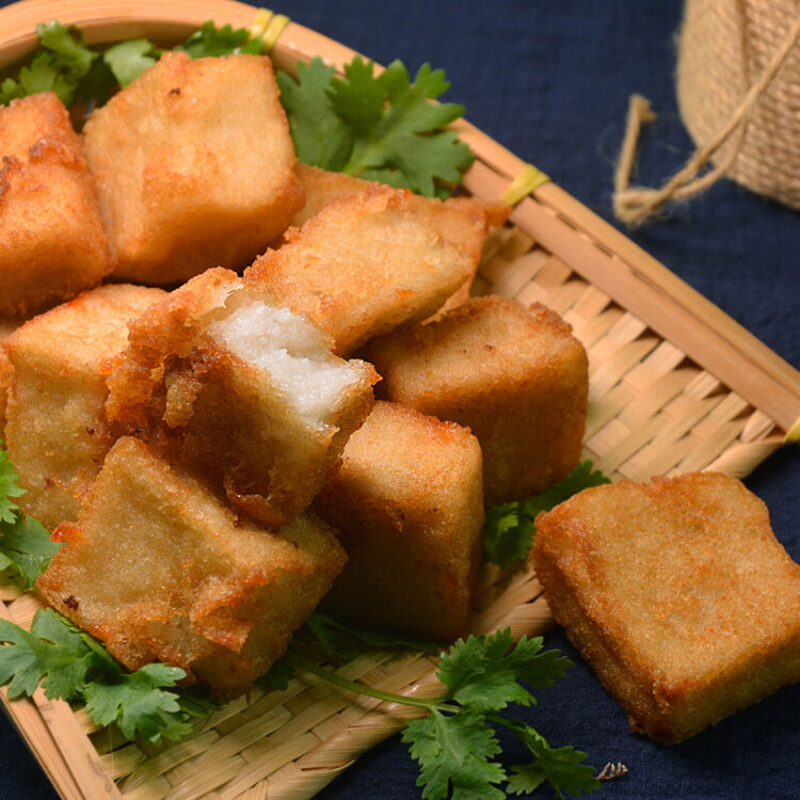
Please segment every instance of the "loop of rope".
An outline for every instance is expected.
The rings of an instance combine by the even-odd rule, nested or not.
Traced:
[[[630,225],[640,224],[649,218],[668,201],[689,198],[705,190],[727,174],[741,151],[750,117],[800,37],[800,15],[789,28],[780,45],[757,81],[753,83],[728,121],[707,144],[699,146],[684,166],[659,189],[629,186],[634,165],[636,148],[642,127],[656,119],[647,99],[637,95],[631,97],[626,130],[615,176],[613,203],[615,213],[620,220]],[[735,132],[739,132],[737,139],[726,156],[711,170],[698,178],[700,171]]]

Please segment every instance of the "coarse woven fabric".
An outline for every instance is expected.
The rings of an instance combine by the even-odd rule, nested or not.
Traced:
[[[424,61],[445,69],[452,86],[445,99],[466,104],[468,120],[526,161],[532,162],[595,212],[612,222],[611,193],[615,157],[622,138],[629,95],[635,91],[649,97],[660,119],[643,138],[638,181],[656,186],[685,161],[694,148],[678,117],[674,83],[675,59],[674,37],[682,14],[679,0],[643,3],[638,0],[558,0],[432,2],[412,0],[384,5],[358,0],[339,4],[294,0],[274,9],[384,64],[400,57],[413,73]],[[800,686],[790,687],[683,744],[667,748],[630,733],[624,716],[556,629],[545,640],[575,660],[575,666],[557,686],[539,693],[539,706],[518,712],[556,746],[571,744],[588,753],[588,762],[600,768],[608,761],[623,762],[629,774],[604,785],[599,796],[625,800],[796,797],[800,757]],[[629,234],[635,241],[793,364],[800,367],[799,290],[800,214],[756,196],[725,179],[691,204],[671,210],[667,217]],[[397,736],[365,755],[317,796],[322,800],[353,798],[404,800],[418,797],[417,768]],[[769,505],[776,534],[796,560],[800,560],[800,449],[793,447],[774,455],[745,482]],[[54,793],[10,723],[0,722],[0,798],[54,798]],[[524,762],[526,754],[509,742],[507,764]]]

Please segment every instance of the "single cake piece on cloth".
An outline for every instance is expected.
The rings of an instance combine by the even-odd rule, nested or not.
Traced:
[[[215,695],[223,699],[239,696],[282,655],[293,632],[303,624],[347,559],[331,528],[312,515],[303,515],[281,530],[271,531],[237,517],[220,496],[186,472],[156,457],[142,441],[124,436],[112,448],[76,523],[61,525],[53,536],[64,543],[36,584],[56,610],[105,643],[111,653],[132,670],[154,661],[163,661],[186,670],[188,679],[210,685]]]
[[[538,517],[532,560],[555,618],[628,715],[632,728],[665,743],[678,743],[782,687],[800,680],[800,569],[773,535],[766,506],[737,479],[718,473],[695,473],[671,479],[659,478],[644,484],[629,481],[588,489]]]
[[[11,101],[7,107],[0,107],[0,287],[0,314],[24,316],[75,296],[79,292],[97,285],[112,270],[113,264],[100,210],[80,139],[73,130],[67,110],[53,92],[44,92]]]
[[[557,314],[538,303],[529,309],[514,300],[492,296],[473,299],[448,312],[435,322],[407,327],[370,342],[359,355],[373,363],[383,379],[376,388],[376,396],[470,428],[480,442],[484,459],[484,490],[486,507],[527,497],[568,476],[579,461],[585,424],[588,392],[588,363],[584,347],[572,334],[570,326]]]

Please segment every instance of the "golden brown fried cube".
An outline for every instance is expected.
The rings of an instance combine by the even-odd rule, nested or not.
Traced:
[[[508,206],[500,203],[490,204],[469,198],[450,198],[444,201],[409,193],[406,199],[416,213],[439,232],[443,239],[457,246],[466,252],[477,267],[486,236],[490,229],[504,224],[510,210]],[[298,162],[295,166],[295,172],[302,186],[305,197],[305,204],[292,220],[292,225],[300,227],[324,208],[340,198],[352,194],[362,194],[382,185],[376,182],[363,180],[343,173],[327,171]]]
[[[100,283],[113,267],[104,227],[80,140],[72,128],[67,111],[55,94],[47,92],[12,101],[7,107],[0,107],[0,287],[0,314],[21,316],[69,298]]]
[[[110,652],[129,668],[136,669],[151,661],[163,661],[184,669],[190,678],[210,685],[215,694],[225,699],[241,694],[283,654],[290,637],[312,611],[347,559],[332,530],[314,516],[303,516],[276,533],[238,519],[220,499],[196,479],[155,457],[142,441],[124,436],[113,446],[76,523],[60,526],[54,538],[65,542],[37,583],[53,607],[106,644]]]
[[[161,285],[181,281],[217,265],[238,269],[247,265],[285,230],[294,213],[302,206],[302,192],[291,168],[296,160],[285,114],[281,106],[270,60],[265,56],[240,55],[192,60],[185,53],[167,52],[160,61],[94,113],[84,128],[87,158],[97,180],[100,203],[119,260],[114,274],[126,279]]]
[[[696,473],[672,479],[657,478],[645,485],[627,481],[586,490],[537,518],[533,562],[554,615],[610,692],[628,714],[632,728],[667,744],[681,741],[785,685],[800,680],[800,565],[793,562],[773,535],[766,506],[736,479],[716,473]]]
[[[430,315],[472,275],[473,263],[466,253],[443,239],[438,232],[416,209],[410,193],[378,185],[365,193],[345,196],[327,206],[299,231],[290,228],[287,244],[260,257],[245,273],[247,280],[266,289],[293,311],[304,313],[332,337],[336,354],[345,355],[373,336],[388,332],[401,323],[422,319]]]
[[[51,529],[61,521],[77,519],[79,496],[91,485],[115,436],[107,422],[104,407],[107,391],[105,381],[110,369],[109,360],[126,347],[129,320],[142,314],[149,305],[164,295],[161,290],[120,284],[97,288],[28,321],[6,340],[7,351],[13,370],[9,388],[5,436],[8,453],[27,492],[18,501],[20,507]]]
[[[346,361],[331,354],[327,338],[307,319],[272,304],[270,295],[225,269],[212,269],[188,282],[152,308],[131,326],[130,345],[109,381],[108,415],[176,460],[190,463],[223,488],[234,506],[269,525],[287,524],[309,504],[331,471],[338,466],[340,455],[350,433],[362,423],[373,403],[372,385],[377,379],[374,369],[363,361]]]
[[[469,431],[451,422],[443,422],[391,403],[378,402],[362,427],[351,436],[344,453],[342,467],[314,503],[321,516],[340,531],[340,539],[349,556],[348,564],[323,602],[325,610],[364,628],[389,630],[436,641],[450,641],[463,633],[470,616],[472,595],[481,561],[483,512],[480,446]]]
[[[469,427],[481,443],[484,459],[484,488],[486,506],[523,499],[566,477],[579,461],[585,422],[588,388],[588,368],[585,350],[566,323],[555,313],[538,304],[527,310],[517,302],[497,297],[476,298],[455,309],[436,322],[404,329],[369,343],[361,355],[373,363],[383,379],[377,388],[378,396]]]
[[[6,413],[7,395],[13,374],[13,367],[6,351],[6,341],[10,335],[19,327],[20,323],[12,319],[6,319],[0,318],[0,440],[4,440],[4,432],[6,420]]]

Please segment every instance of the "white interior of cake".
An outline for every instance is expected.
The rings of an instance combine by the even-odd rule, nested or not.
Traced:
[[[358,381],[361,375],[359,367],[331,354],[324,334],[308,320],[285,309],[268,305],[257,299],[243,298],[238,302],[229,304],[229,312],[210,323],[206,331],[212,338],[239,358],[254,364],[268,373],[274,383],[308,423],[315,425],[325,424],[331,413],[336,410],[347,388]]]

